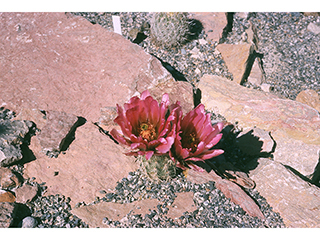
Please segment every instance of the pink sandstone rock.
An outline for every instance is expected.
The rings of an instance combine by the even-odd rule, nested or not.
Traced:
[[[64,154],[60,154],[57,158],[49,158],[41,151],[41,147],[39,141],[36,137],[32,137],[30,147],[36,157],[36,160],[25,164],[25,168],[24,177],[35,177],[37,182],[46,182],[47,190],[46,194],[48,195],[60,193],[71,198],[71,204],[75,204],[83,201],[87,203],[94,201],[95,197],[99,195],[99,191],[104,190],[113,189],[118,181],[127,176],[129,172],[134,171],[139,167],[134,158],[123,155],[125,151],[123,147],[113,142],[109,137],[104,134],[99,132],[98,127],[89,122],[82,126],[78,127],[75,133],[75,139],[70,146],[68,150]]]
[[[239,84],[243,83],[245,79],[245,73],[248,66],[248,59],[254,48],[254,45],[246,43],[241,43],[243,44],[221,44],[217,45],[217,49],[220,53],[228,68],[228,69],[233,76],[233,81]]]
[[[8,12],[0,14],[0,21],[3,23],[0,28],[1,55],[0,66],[0,86],[1,90],[0,104],[17,113],[20,118],[25,116],[36,123],[38,128],[43,129],[46,124],[38,110],[49,110],[63,112],[84,118],[88,121],[82,126],[77,128],[75,134],[75,139],[64,154],[60,154],[57,159],[50,159],[41,152],[41,147],[37,138],[32,136],[30,147],[36,158],[29,161],[25,166],[24,177],[35,177],[38,182],[46,182],[48,189],[47,194],[55,194],[60,193],[71,198],[72,203],[81,202],[92,202],[101,190],[114,188],[116,182],[137,168],[134,157],[128,157],[123,154],[124,149],[115,143],[92,123],[98,122],[101,115],[101,109],[105,107],[114,107],[118,104],[122,105],[132,97],[147,89],[161,97],[167,89],[160,87],[170,83],[173,90],[168,96],[173,99],[178,91],[182,97],[181,101],[188,100],[183,106],[192,106],[192,87],[180,82],[173,81],[170,74],[157,59],[148,54],[139,46],[130,42],[120,35],[108,31],[99,25],[93,25],[82,17],[68,16],[63,13],[18,13]]]
[[[219,40],[222,36],[223,29],[227,26],[227,20],[226,13],[220,12],[196,12],[191,14],[192,18],[199,20],[201,22],[208,37],[210,39],[213,41],[219,42]]]
[[[100,113],[100,108],[107,106],[113,106],[117,103],[121,105],[127,101],[132,95],[172,78],[170,74],[157,59],[148,54],[139,46],[130,42],[120,35],[106,30],[99,25],[93,25],[85,19],[80,17],[68,17],[63,13],[8,13],[0,13],[0,19],[3,24],[0,29],[0,38],[2,54],[0,64],[1,68],[0,85],[2,92],[0,99],[0,104],[7,104],[7,108],[18,113],[24,108],[61,111],[83,117],[90,121],[97,121]]]
[[[295,169],[305,176],[312,174],[319,160],[320,132],[320,116],[318,111],[302,103],[287,99],[282,99],[272,94],[250,89],[240,86],[234,82],[219,76],[205,75],[201,78],[198,86],[202,94],[201,102],[205,105],[206,109],[211,110],[224,116],[229,122],[233,123],[238,122],[240,127],[245,128],[252,128],[256,127],[264,130],[270,132],[277,145],[276,146],[274,155],[276,160]]]
[[[148,213],[150,213],[150,210],[156,210],[156,206],[161,203],[156,199],[146,199],[144,200],[138,201],[130,203],[124,203],[124,204],[109,202],[101,202],[97,204],[85,206],[80,206],[82,207],[72,209],[71,213],[81,218],[85,222],[92,228],[98,228],[96,227],[104,228],[109,227],[103,223],[103,220],[106,216],[109,220],[116,221],[120,221],[128,215],[132,210],[131,214],[140,214],[143,216]]]

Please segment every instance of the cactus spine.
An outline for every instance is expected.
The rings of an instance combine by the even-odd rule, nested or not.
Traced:
[[[157,181],[166,181],[173,178],[177,176],[178,172],[178,168],[175,165],[174,161],[167,155],[154,155],[148,160],[143,156],[139,155],[141,156],[138,156],[138,161],[139,161],[142,168],[144,168],[145,172],[152,180]]]
[[[150,20],[150,32],[151,40],[158,46],[167,48],[179,46],[186,42],[189,32],[189,24],[187,16],[187,13],[171,12],[160,12],[153,14]]]

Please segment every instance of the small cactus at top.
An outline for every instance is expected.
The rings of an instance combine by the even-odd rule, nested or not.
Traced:
[[[153,14],[150,20],[150,32],[151,40],[158,46],[167,48],[179,46],[183,44],[187,41],[189,33],[189,24],[187,16],[187,13],[171,12],[161,12]]]

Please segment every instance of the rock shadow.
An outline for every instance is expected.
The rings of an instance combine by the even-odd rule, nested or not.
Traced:
[[[211,149],[224,149],[224,154],[204,161],[195,163],[209,172],[213,169],[218,175],[222,177],[238,183],[240,182],[242,187],[248,188],[252,188],[255,186],[254,182],[250,179],[248,175],[251,170],[255,169],[258,165],[258,159],[262,157],[272,157],[272,153],[274,152],[276,146],[275,141],[271,152],[263,152],[262,147],[263,143],[258,137],[253,135],[253,130],[251,130],[245,134],[238,136],[242,131],[235,126],[230,124],[226,126],[222,131],[223,136],[219,143]]]
[[[190,41],[195,40],[199,38],[199,36],[203,30],[204,29],[203,25],[200,20],[194,19],[188,19],[189,27],[189,34],[187,36],[187,41]]]
[[[68,133],[63,141],[61,141],[60,148],[60,152],[63,152],[67,150],[72,142],[75,140],[75,133],[77,128],[85,124],[88,121],[85,118],[81,117],[77,117],[78,119],[75,124],[74,124],[70,130],[70,132]]]

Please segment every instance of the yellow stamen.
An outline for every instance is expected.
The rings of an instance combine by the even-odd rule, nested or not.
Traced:
[[[156,139],[156,132],[155,128],[152,124],[146,123],[142,123],[140,126],[140,130],[139,135],[144,139],[148,141],[152,141],[152,140]]]

